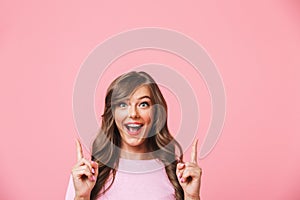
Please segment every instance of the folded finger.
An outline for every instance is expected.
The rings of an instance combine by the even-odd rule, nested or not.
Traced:
[[[178,163],[176,167],[176,174],[179,179],[181,178],[183,171],[185,167],[185,164],[183,163]]]
[[[190,179],[190,180],[193,179],[200,179],[202,171],[199,169],[190,168],[186,168],[183,172],[181,177],[180,180],[182,183],[185,182]]]
[[[90,181],[95,181],[96,179],[96,177],[91,173],[84,170],[80,170],[82,171],[78,171],[77,178],[82,179],[83,177],[87,177]]]
[[[88,180],[94,181],[95,179],[95,175],[91,172],[87,166],[81,166],[77,168],[75,168],[72,172],[73,176],[77,177],[78,179],[82,179],[83,177],[87,177],[90,179]]]
[[[87,166],[92,173],[95,173],[95,170],[92,165],[91,161],[88,160],[84,158],[83,158],[77,162],[75,166],[75,167],[86,166]]]
[[[184,169],[185,167],[185,163],[178,163],[176,167],[178,170]]]
[[[98,176],[98,163],[94,161],[91,161],[92,170],[92,174],[93,173],[96,175],[94,176]]]

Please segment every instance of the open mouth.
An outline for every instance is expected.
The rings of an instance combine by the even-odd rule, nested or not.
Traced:
[[[140,131],[143,125],[144,124],[125,124],[125,126],[127,130],[130,135],[135,135],[139,134]]]

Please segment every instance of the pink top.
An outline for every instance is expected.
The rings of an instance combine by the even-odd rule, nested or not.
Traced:
[[[132,160],[124,159],[120,158],[118,170],[116,174],[115,180],[111,188],[103,195],[97,199],[104,200],[120,200],[124,199],[139,200],[175,200],[175,192],[173,186],[170,182],[165,171],[164,165],[159,161],[154,159],[150,160]],[[65,200],[74,200],[75,194],[72,177],[71,176],[69,183],[67,191]]]

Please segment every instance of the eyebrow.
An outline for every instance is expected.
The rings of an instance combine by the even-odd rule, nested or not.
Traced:
[[[146,96],[139,97],[138,100],[140,100],[144,98],[147,98],[151,100],[151,97],[150,97],[146,95]]]

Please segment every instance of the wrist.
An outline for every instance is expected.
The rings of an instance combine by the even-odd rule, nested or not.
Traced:
[[[184,200],[200,200],[200,195],[196,195],[184,194]]]
[[[90,200],[90,198],[88,195],[87,197],[81,196],[75,196],[74,200]]]

